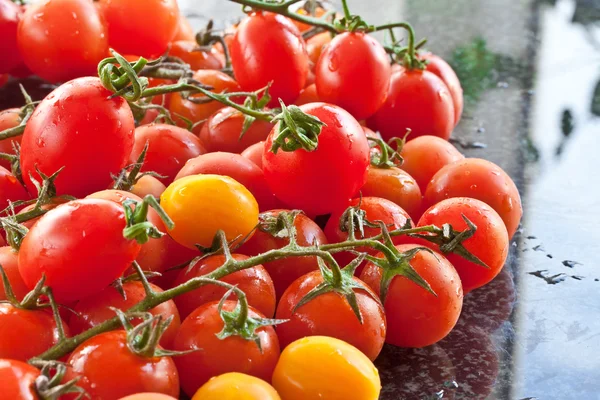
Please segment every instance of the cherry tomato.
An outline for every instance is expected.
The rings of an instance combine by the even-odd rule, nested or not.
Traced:
[[[309,58],[312,64],[316,65],[323,51],[329,44],[332,40],[332,35],[328,32],[322,32],[310,38],[306,41],[306,45]]]
[[[131,54],[138,54],[145,57],[150,57],[163,54],[167,49],[169,43],[176,35],[179,24],[179,9],[176,0],[101,0],[101,5],[108,28],[109,42],[110,46],[120,53]]]
[[[175,227],[168,232],[177,242],[189,248],[194,249],[196,244],[206,247],[210,247],[218,230],[224,231],[228,241],[244,236],[250,233],[258,223],[258,205],[252,194],[242,185],[233,179],[225,176],[213,175],[191,175],[177,180],[168,187],[161,197],[161,205],[175,223]]]
[[[431,53],[424,53],[419,54],[419,58],[428,61],[426,68],[426,70],[435,74],[445,83],[448,88],[452,98],[455,112],[455,127],[460,120],[463,109],[463,90],[456,74],[450,65],[440,57]]]
[[[436,295],[432,294],[405,277],[401,276],[396,276],[392,278],[384,304],[387,321],[387,333],[386,342],[401,347],[424,347],[435,343],[444,338],[456,324],[462,308],[463,294],[460,277],[450,262],[442,254],[420,250],[409,262],[411,267],[429,284]],[[359,277],[379,295],[382,276],[381,268],[369,262]],[[396,245],[399,252],[405,252],[419,246],[412,244]]]
[[[441,226],[446,223],[451,224],[454,229],[460,231],[468,229],[467,223],[463,220],[463,216],[469,219],[478,228],[473,236],[463,242],[464,247],[489,267],[485,268],[452,253],[445,254],[460,276],[464,293],[467,293],[490,282],[501,270],[507,258],[509,242],[507,230],[500,216],[488,205],[478,200],[467,198],[452,198],[441,201],[427,210],[419,221],[419,226],[434,225]]]
[[[30,197],[26,190],[16,177],[4,167],[0,167],[0,210],[3,210],[8,207],[9,201],[14,202],[20,200],[28,200]]]
[[[64,81],[83,76],[96,75],[98,63],[108,55],[108,41],[106,28],[102,19],[91,1],[85,0],[45,0],[38,3],[34,3],[28,6],[19,24],[17,40],[20,52],[26,65],[33,73],[50,82]]]
[[[192,398],[192,400],[223,400],[227,399],[246,400],[281,400],[274,388],[268,383],[258,378],[248,375],[233,372],[228,373],[212,378],[200,388]]]
[[[351,345],[341,340],[329,337],[319,336],[314,336],[298,340],[285,348],[278,362],[273,375],[272,382],[274,387],[282,398],[286,400],[308,400],[331,399],[358,400],[378,400],[381,388],[380,378],[377,370],[371,361],[360,351]]]
[[[8,73],[13,69],[17,67],[23,62],[17,46],[17,35],[19,22],[22,12],[20,7],[15,3],[10,0],[0,0],[0,37],[2,37],[2,41],[0,41],[0,74]]]
[[[171,99],[173,94],[172,93],[163,94],[161,95],[155,96],[151,99],[153,104],[161,105],[167,108],[170,106]],[[156,78],[148,78],[149,83],[147,88],[157,87],[163,85],[167,85],[176,83],[175,81],[171,80]],[[136,61],[140,58],[135,56],[134,61]],[[148,114],[149,109],[145,114]]]
[[[409,141],[402,147],[401,156],[405,159],[401,167],[417,181],[423,195],[432,177],[443,167],[448,164],[464,159],[464,157],[452,144],[445,140],[435,136],[424,135]]]
[[[304,16],[312,16],[318,18],[323,16],[327,11],[323,7],[317,6],[312,14],[304,8],[300,8],[294,12],[298,14]],[[290,20],[298,29],[302,34],[314,27],[313,26],[296,20],[290,19]]]
[[[0,112],[0,132],[17,126],[21,123],[20,110],[16,108],[12,108]],[[20,144],[21,142],[22,136],[16,136],[8,139],[0,140],[0,153],[15,154],[13,144]],[[10,161],[2,159],[0,162],[0,166],[10,170],[11,166]],[[4,3],[0,0],[0,9]]]
[[[123,331],[113,331],[100,334],[89,339],[77,347],[71,354],[67,362],[69,366],[63,380],[67,381],[79,377],[78,386],[82,387],[94,399],[117,399],[121,397],[146,391],[160,393],[175,397],[179,396],[179,379],[177,370],[173,361],[170,357],[143,357],[134,353],[129,349],[127,341],[127,333]]]
[[[254,12],[240,23],[235,34],[231,47],[231,58],[233,70],[236,78],[243,90],[254,91],[262,88],[273,82],[269,92],[272,96],[271,106],[279,106],[279,98],[286,104],[293,102],[304,87],[309,69],[309,62],[304,41],[296,27],[286,18],[280,15],[266,12]]]
[[[262,156],[264,149],[265,141],[261,141],[246,148],[241,154],[244,157],[248,159],[258,166],[262,171]]]
[[[156,178],[149,175],[145,175],[140,177],[131,189],[130,192],[142,198],[148,195],[151,195],[159,199],[166,188],[166,186]]]
[[[136,128],[135,133],[135,142],[130,157],[130,163],[135,163],[142,152],[147,142],[148,148],[143,166],[141,171],[152,171],[164,176],[166,178],[157,178],[164,184],[168,184],[172,182],[177,174],[187,161],[199,155],[207,152],[199,138],[187,130],[176,126],[165,124],[151,124]]]
[[[448,139],[454,127],[454,108],[451,96],[447,87],[441,79],[431,72],[417,69],[411,70],[401,69],[391,75],[389,94],[387,99],[383,105],[368,121],[368,126],[374,130],[379,132],[385,140],[398,136],[402,136],[407,129],[411,129],[409,140],[425,135],[432,135]]]
[[[191,396],[211,378],[229,372],[240,372],[266,380],[270,380],[280,353],[278,339],[272,326],[259,327],[256,331],[261,344],[261,348],[253,341],[237,336],[230,336],[224,339],[219,339],[216,335],[223,329],[224,325],[218,310],[218,302],[212,302],[198,308],[184,320],[175,339],[174,349],[180,351],[195,349],[203,350],[176,357],[175,361],[181,378],[181,386],[184,392]],[[226,301],[223,307],[227,312],[235,309],[236,301]],[[265,317],[250,306],[249,315],[253,318],[260,318]]]
[[[98,78],[87,77],[74,80],[62,85],[46,97],[37,107],[26,127],[21,144],[21,165],[23,177],[31,193],[37,193],[29,175],[40,179],[36,171],[36,166],[47,175],[51,175],[64,166],[55,182],[58,195],[67,194],[78,197],[83,197],[90,193],[104,189],[111,183],[111,173],[116,174],[126,165],[134,143],[134,118],[126,100],[121,97],[112,97],[112,93],[104,88]],[[84,109],[80,104],[87,104]]]
[[[173,42],[182,41],[194,41],[196,36],[193,28],[188,20],[184,15],[180,15],[178,21],[178,27],[175,35],[172,40]]]
[[[17,400],[35,400],[39,398],[35,387],[35,380],[40,375],[40,371],[34,367],[24,362],[15,360],[5,359],[0,359],[0,382],[2,382],[2,394],[6,399]]]
[[[176,176],[176,180],[192,175],[205,174],[212,174],[226,176],[234,179],[238,182],[246,187],[255,198],[259,206],[262,211],[274,208],[276,200],[266,181],[262,170],[253,163],[244,157],[238,154],[221,152],[215,152],[202,155],[188,161]]]
[[[221,151],[236,153],[240,153],[249,146],[265,140],[271,131],[273,124],[269,122],[261,120],[256,120],[251,124],[249,129],[241,137],[244,121],[244,115],[238,111],[230,107],[226,107],[219,110],[211,116],[203,125],[199,133],[200,138],[210,152]]]
[[[180,59],[186,63],[189,64],[192,70],[213,70],[213,72],[221,72],[214,70],[219,70],[223,68],[223,64],[221,61],[220,55],[216,49],[212,48],[208,51],[201,49],[198,43],[193,38],[190,40],[182,40],[173,42],[169,51],[169,55]]]
[[[118,400],[177,400],[177,398],[168,395],[157,393],[139,393],[135,394],[123,397]]]
[[[278,125],[273,129],[266,142],[263,157],[263,168],[267,181],[277,198],[292,208],[302,209],[310,215],[325,214],[345,205],[350,198],[356,195],[366,180],[366,175],[369,162],[369,147],[363,129],[351,115],[339,107],[322,103],[312,103],[300,107],[305,113],[315,116],[325,123],[318,138],[318,148],[310,153],[302,149],[290,152],[280,150],[275,153],[271,152],[273,141],[278,131]]]
[[[57,197],[55,197],[50,200],[50,202],[41,206],[42,209],[48,211],[53,209],[64,203],[68,202],[69,200]],[[22,225],[28,229],[31,229],[33,226],[42,216],[38,216],[22,223]],[[23,214],[32,210],[35,208],[35,204],[30,204],[32,205],[27,206],[18,212],[18,214]]]
[[[321,101],[318,95],[317,90],[315,84],[311,84],[302,90],[299,96],[294,103],[297,105],[302,105],[311,103],[320,102]]]
[[[13,292],[17,300],[21,301],[29,291],[29,289],[23,281],[19,272],[18,265],[18,253],[9,246],[4,245],[3,247],[0,247],[0,264],[8,278]],[[0,300],[7,300],[4,285],[0,280]]]
[[[128,240],[123,237],[123,230],[126,226],[124,210],[119,204],[108,200],[84,199],[66,203],[46,213],[32,228],[23,240],[19,253],[19,270],[24,282],[29,288],[33,288],[44,274],[46,278],[46,285],[52,288],[54,295],[59,302],[68,302],[80,299],[101,291],[123,273],[138,256],[141,246],[134,240]]]
[[[424,198],[425,206],[429,207],[447,198],[458,197],[467,197],[476,199],[488,204],[500,215],[506,226],[510,239],[514,235],[518,227],[522,214],[522,208],[520,196],[516,185],[503,169],[492,163],[482,159],[469,158],[449,164],[438,171],[432,179],[427,188]]]
[[[358,119],[364,119],[373,115],[385,103],[390,87],[390,81],[391,69],[388,56],[383,47],[376,39],[363,32],[346,32],[336,36],[323,51],[316,66],[315,72],[316,78],[315,83],[319,97],[322,101],[335,104],[345,109]]]

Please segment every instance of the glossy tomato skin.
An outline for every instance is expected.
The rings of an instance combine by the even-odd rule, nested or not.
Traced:
[[[2,131],[18,126],[21,120],[19,114],[20,110],[16,108],[12,108],[0,112],[0,131]],[[17,144],[21,143],[22,136],[16,136],[8,139],[0,140],[0,152],[11,154],[15,154],[13,143]],[[10,170],[11,166],[9,161],[2,159],[0,162],[0,166]],[[2,6],[2,0],[0,0],[0,9]]]
[[[275,290],[272,279],[261,264],[251,268],[235,272],[219,280],[236,286],[246,294],[249,305],[250,305],[269,318],[275,314]],[[174,298],[179,311],[184,319],[197,308],[204,304],[221,300],[229,289],[214,285],[205,285],[197,289]],[[225,263],[225,257],[220,254],[203,259],[195,264],[189,272],[187,267],[182,269],[174,282],[174,286],[182,284],[193,278],[211,273]],[[235,260],[242,261],[249,258],[241,254],[233,254],[232,256]],[[229,300],[236,300],[235,294],[231,294]]]
[[[157,198],[159,198],[166,189],[166,186],[159,180],[152,176],[146,175],[139,178],[138,180],[131,189],[131,193],[143,198],[148,195],[151,195]]]
[[[22,62],[22,58],[19,52],[17,44],[17,38],[18,26],[22,13],[21,7],[10,0],[0,0],[0,36],[2,39],[0,42],[0,74],[4,74],[19,66]]]
[[[262,352],[254,341],[246,340],[238,336],[231,336],[221,340],[215,335],[223,329],[224,324],[218,312],[218,302],[212,302],[198,308],[184,320],[178,332],[175,340],[174,349],[181,351],[200,348],[204,351],[198,351],[175,358],[181,381],[181,386],[184,392],[191,396],[211,378],[229,372],[239,372],[254,376],[269,381],[280,354],[278,339],[272,326],[262,327],[255,331],[261,342]],[[223,309],[227,311],[233,310],[236,305],[236,301],[225,301]],[[264,317],[250,306],[249,315],[254,318]]]
[[[379,131],[384,139],[388,140],[393,137],[403,137],[407,129],[411,129],[408,140],[425,135],[432,135],[448,139],[454,127],[454,108],[451,96],[447,87],[441,79],[429,71],[402,69],[393,73],[391,77],[389,94],[385,103],[368,121],[368,126],[374,130]]]
[[[180,40],[172,42],[169,52],[170,56],[176,57],[189,64],[192,70],[219,70],[223,68],[223,64],[217,51],[213,48],[207,51],[199,50],[199,46],[192,35],[192,39]]]
[[[469,229],[462,216],[466,217],[478,228],[473,236],[463,242],[464,247],[488,266],[489,268],[480,266],[452,253],[445,254],[447,258],[456,269],[461,279],[464,293],[467,293],[486,284],[499,274],[507,258],[509,242],[508,233],[500,216],[488,205],[478,200],[467,198],[451,198],[442,201],[428,209],[420,219],[418,225],[423,226],[434,224],[438,226],[448,223],[455,229],[460,231]]]
[[[433,73],[441,79],[445,83],[448,88],[452,98],[455,112],[455,127],[460,120],[462,114],[464,102],[463,95],[463,90],[456,74],[450,65],[440,57],[431,53],[424,53],[419,54],[419,58],[427,61],[426,70]]]
[[[282,296],[285,291],[295,280],[312,271],[318,270],[318,263],[316,257],[305,256],[301,257],[286,258],[274,261],[264,264],[264,266],[273,280],[278,300]],[[301,246],[323,245],[327,243],[327,238],[319,226],[304,214],[298,214],[294,220],[294,226],[296,230],[296,241]],[[243,244],[239,251],[250,256],[254,256],[272,250],[282,248],[290,243],[288,238],[279,238],[275,237],[270,234],[257,229],[252,237]],[[290,211],[278,209],[266,212],[265,215],[275,217],[283,211]]]
[[[450,262],[442,255],[438,253],[432,254],[426,251],[419,251],[410,262],[411,267],[431,286],[437,297],[430,293],[407,278],[400,276],[395,276],[391,281],[384,304],[388,328],[386,342],[401,347],[425,347],[435,343],[444,338],[456,324],[462,308],[463,294],[460,277]],[[381,268],[369,262],[359,277],[380,296],[380,285],[382,274]],[[413,244],[396,245],[398,251],[405,252],[418,246]]]
[[[182,41],[195,41],[195,33],[193,28],[188,20],[185,16],[181,15],[179,17],[177,31],[175,35],[172,40],[173,42]]]
[[[356,195],[365,182],[369,159],[369,147],[363,129],[350,114],[339,107],[323,103],[312,103],[300,107],[305,113],[315,116],[325,123],[319,136],[317,150],[310,152],[301,149],[291,152],[279,150],[275,154],[271,150],[278,126],[273,129],[266,142],[263,157],[263,169],[268,183],[276,197],[292,208],[302,209],[310,215],[326,214],[346,204],[349,199]]]
[[[221,400],[225,399],[248,400],[281,400],[274,388],[268,383],[258,378],[244,374],[232,372],[228,373],[212,378],[200,388],[192,398],[192,400]]]
[[[262,170],[262,156],[264,149],[265,141],[261,141],[246,148],[241,154],[244,157],[250,160]]]
[[[280,15],[266,12],[255,12],[241,22],[238,27],[231,46],[231,58],[233,70],[236,78],[243,90],[254,91],[262,88],[273,81],[270,91],[272,97],[271,106],[279,106],[279,98],[287,104],[293,102],[304,87],[309,69],[309,62],[304,41],[296,27],[292,24],[290,20]]]
[[[89,339],[76,348],[71,354],[67,362],[69,367],[64,379],[66,381],[79,377],[78,385],[87,391],[92,398],[100,400],[109,399],[118,399],[125,396],[145,391],[160,393],[175,397],[179,396],[179,377],[173,360],[169,357],[142,357],[135,354],[128,348],[126,334],[123,330],[102,333]]]
[[[0,382],[2,382],[2,393],[7,399],[16,400],[36,400],[39,398],[34,387],[36,378],[40,375],[40,371],[34,367],[22,361],[7,359],[0,359]]]
[[[138,256],[141,246],[134,240],[128,240],[123,237],[123,230],[126,225],[123,207],[114,202],[106,200],[84,199],[66,203],[46,213],[32,228],[23,240],[19,253],[19,270],[25,284],[32,289],[45,273],[47,286],[51,287],[58,302],[67,302],[74,301],[101,291],[123,273]],[[65,232],[65,226],[70,228]]]
[[[120,398],[119,400],[178,400],[175,397],[163,394],[157,393],[138,393],[131,395]]]
[[[8,278],[13,292],[17,300],[21,301],[30,290],[25,284],[19,272],[18,265],[18,253],[9,246],[4,245],[3,247],[0,247],[0,264]],[[3,282],[0,281],[0,300],[7,300],[7,299]]]
[[[306,42],[307,51],[311,62],[314,67],[317,63],[323,51],[329,44],[332,40],[332,36],[330,32],[322,32],[308,39]]]
[[[517,230],[522,216],[522,207],[519,192],[514,182],[500,167],[495,164],[483,159],[468,158],[447,165],[438,171],[431,180],[424,195],[425,206],[429,207],[447,198],[458,197],[468,197],[482,201],[492,207],[504,221],[510,238],[512,238]]]
[[[97,75],[97,64],[108,55],[108,39],[105,24],[91,1],[83,0],[45,0],[28,6],[19,24],[18,35],[18,44],[20,52],[26,65],[33,73],[50,82],[60,82],[84,76]]]
[[[373,115],[385,102],[390,88],[391,69],[389,59],[382,45],[373,37],[363,32],[345,32],[336,36],[321,54],[315,69],[316,78],[315,82],[317,91],[320,99],[325,102],[335,104],[345,109],[358,119],[364,119]]]
[[[0,167],[0,210],[4,210],[9,205],[9,201],[14,202],[20,200],[26,200],[30,198],[29,194],[14,175],[4,167]]]
[[[36,190],[30,178],[30,173],[39,181],[36,166],[47,175],[51,175],[64,166],[55,182],[58,195],[66,194],[78,197],[83,197],[93,192],[105,189],[111,182],[111,173],[116,174],[127,164],[134,140],[134,120],[130,107],[122,97],[109,98],[113,94],[104,88],[98,78],[88,77],[71,81],[57,88],[40,103],[26,126],[21,145],[21,166],[24,180],[30,192],[35,194]],[[80,104],[87,104],[84,109]]]
[[[62,198],[54,197],[47,203],[41,206],[42,209],[48,211],[53,209],[64,203],[70,201]],[[31,229],[36,222],[42,217],[42,215],[37,217],[33,218],[22,223],[22,225],[28,229]],[[35,208],[35,204],[30,204],[32,205],[27,206],[21,210],[20,210],[18,214],[23,214],[32,210]]]
[[[321,101],[317,92],[316,85],[312,84],[302,90],[295,102],[296,105],[302,105],[311,103],[320,102]]]

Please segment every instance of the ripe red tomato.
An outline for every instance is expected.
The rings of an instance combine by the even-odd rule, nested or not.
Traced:
[[[4,167],[0,167],[0,210],[4,210],[9,205],[9,201],[14,202],[20,200],[28,200],[30,197],[26,190],[16,177]]]
[[[425,135],[432,135],[448,139],[454,127],[454,107],[450,93],[444,82],[430,71],[401,69],[391,75],[389,94],[385,103],[368,121],[368,126],[374,130],[379,132],[385,140],[398,136],[402,136],[407,129],[411,129],[409,140]]]
[[[50,202],[41,206],[42,209],[48,211],[57,207],[61,204],[68,202],[68,200],[61,198],[53,197]],[[22,223],[27,229],[31,229],[33,226],[42,216],[38,216]],[[18,214],[22,214],[32,210],[35,208],[35,203],[25,207],[18,212]]]
[[[514,235],[518,227],[522,214],[522,207],[519,193],[515,184],[505,171],[496,165],[483,159],[468,158],[447,165],[438,171],[432,179],[427,188],[424,198],[424,206],[429,207],[447,198],[458,197],[467,197],[476,199],[488,204],[500,215],[506,226],[510,239]]]
[[[445,257],[438,253],[432,254],[427,251],[420,250],[409,262],[412,267],[431,287],[437,296],[430,293],[407,278],[402,276],[395,276],[391,281],[384,304],[387,321],[387,333],[386,342],[401,347],[424,347],[436,343],[447,335],[455,325],[462,309],[463,293],[460,278],[452,265]],[[379,295],[382,276],[381,268],[369,262],[359,277]],[[410,244],[396,246],[401,253],[414,249],[418,245]]]
[[[109,45],[117,51],[126,54],[138,54],[144,57],[149,57],[161,55],[167,50],[168,45],[175,36],[179,25],[179,9],[176,0],[101,0],[100,5],[108,27]]]
[[[231,58],[233,70],[236,78],[243,90],[254,91],[262,88],[273,82],[270,91],[272,97],[271,106],[279,106],[279,98],[287,104],[293,102],[304,87],[309,69],[309,62],[304,41],[296,27],[286,18],[280,15],[266,12],[254,12],[240,23],[235,34],[231,47]]]
[[[62,85],[51,93],[41,102],[28,122],[23,136],[21,150],[21,166],[24,179],[30,192],[35,193],[35,188],[30,178],[30,174],[39,179],[35,166],[48,176],[65,166],[55,182],[58,195],[67,194],[78,197],[83,197],[93,192],[105,189],[111,182],[111,173],[116,174],[126,165],[134,143],[134,118],[126,100],[121,97],[111,97],[112,93],[104,88],[98,78],[87,77],[74,80]],[[84,109],[80,104],[87,104]]]
[[[80,299],[101,291],[123,273],[138,256],[141,246],[134,240],[128,240],[123,237],[123,230],[126,225],[123,207],[112,201],[91,199],[83,199],[74,201],[61,205],[45,214],[32,228],[23,240],[19,253],[19,270],[24,282],[29,288],[33,288],[45,273],[46,285],[51,287],[58,302],[68,302]]]
[[[16,400],[33,400],[38,399],[38,395],[35,389],[35,380],[40,375],[40,371],[34,367],[24,362],[15,360],[5,359],[0,359],[0,382],[2,382],[2,393],[7,399]]]
[[[317,92],[316,85],[312,84],[302,90],[294,104],[298,105],[302,105],[312,103],[319,102],[321,101]]]
[[[9,79],[9,75],[7,74],[0,74],[0,88],[1,88],[7,83]]]
[[[423,53],[418,55],[420,59],[428,61],[426,68],[426,70],[435,74],[445,83],[448,88],[452,98],[455,112],[455,126],[457,125],[461,117],[463,109],[463,90],[456,74],[450,65],[440,57],[431,53]]]
[[[8,73],[13,69],[17,67],[23,62],[17,46],[17,34],[19,21],[21,17],[22,11],[18,5],[10,0],[0,0],[0,36],[2,39],[0,42],[0,74]]]
[[[18,126],[21,121],[19,114],[20,110],[16,108],[12,108],[0,112],[0,131],[2,131]],[[16,136],[8,139],[0,140],[0,153],[15,154],[13,143],[20,144],[21,142],[22,136]],[[0,162],[0,166],[10,170],[11,166],[9,161],[2,159]],[[2,0],[0,0],[0,10],[2,6]]]
[[[369,146],[362,127],[350,114],[339,107],[322,103],[312,103],[300,107],[305,113],[315,116],[325,123],[319,136],[317,149],[311,152],[300,149],[292,152],[278,151],[274,153],[270,151],[278,131],[278,125],[273,129],[266,142],[263,157],[263,169],[267,180],[276,197],[292,208],[302,209],[310,215],[318,215],[328,213],[345,205],[349,199],[356,195],[365,182],[369,159]]]
[[[260,340],[262,351],[254,341],[237,336],[230,336],[224,339],[219,339],[216,335],[223,329],[224,324],[218,311],[218,302],[212,302],[198,308],[184,320],[178,332],[175,340],[174,349],[180,351],[195,349],[203,349],[185,355],[174,357],[180,376],[182,390],[190,397],[205,383],[212,377],[229,372],[239,372],[258,377],[266,381],[270,380],[280,354],[278,339],[272,326],[259,327],[256,332]],[[223,309],[231,312],[237,304],[233,301],[225,301]],[[264,317],[257,311],[250,306],[249,315],[253,318],[260,318]]]
[[[199,48],[199,44],[193,39],[173,41],[169,51],[169,55],[180,59],[186,63],[189,64],[192,70],[219,70],[223,68],[223,64],[221,60],[221,56],[216,49],[210,47],[210,50],[206,51]],[[221,71],[213,71],[217,73]]]
[[[383,307],[375,294],[358,278],[354,278],[356,282],[365,286],[367,290],[354,290],[362,318],[362,322],[358,319],[345,297],[339,293],[329,292],[318,296],[296,309],[298,304],[307,293],[323,282],[323,278],[320,271],[313,271],[296,280],[287,288],[280,301],[277,308],[276,319],[290,319],[276,328],[278,337],[283,348],[295,341],[307,336],[328,336],[340,339],[356,347],[372,360],[376,359],[382,349],[386,335],[386,322]]]
[[[332,34],[329,32],[322,32],[310,38],[306,41],[306,45],[309,58],[312,64],[316,65],[323,51],[329,44],[332,40]]]
[[[151,195],[157,198],[160,198],[161,194],[166,190],[166,186],[156,178],[148,175],[143,175],[145,176],[140,177],[131,189],[130,192],[142,198],[143,198],[147,195]]]
[[[26,65],[33,73],[50,82],[58,82],[96,74],[98,63],[108,55],[108,42],[107,31],[104,23],[93,3],[87,0],[45,0],[38,3],[34,3],[28,6],[19,24],[18,35],[18,44],[20,52]]]
[[[246,148],[241,154],[244,157],[248,159],[258,166],[262,171],[262,156],[264,149],[265,141],[261,141]]]
[[[468,229],[468,224],[464,221],[463,216],[469,219],[478,228],[473,236],[463,242],[464,247],[489,267],[489,269],[478,265],[452,253],[445,254],[448,259],[456,269],[462,281],[463,293],[467,293],[490,282],[501,270],[507,258],[509,242],[507,230],[500,216],[487,204],[475,199],[457,197],[444,200],[429,208],[423,215],[419,221],[418,226],[424,226],[433,224],[441,227],[445,223],[450,223],[455,230],[460,231]],[[432,246],[438,250],[437,245]]]
[[[23,281],[19,272],[18,265],[18,253],[9,246],[4,245],[3,247],[0,247],[0,264],[7,276],[14,294],[17,300],[21,301],[29,291],[29,289]],[[7,300],[3,283],[0,279],[0,300]]]
[[[180,14],[178,21],[178,26],[177,31],[175,35],[172,40],[173,42],[180,41],[195,41],[195,33],[190,23],[186,17]]]
[[[123,331],[113,331],[100,334],[89,339],[76,348],[70,356],[67,362],[69,366],[65,375],[64,382],[79,377],[78,386],[82,387],[94,399],[117,399],[132,394],[148,391],[165,394],[175,397],[179,396],[179,377],[173,360],[169,357],[144,357],[137,355],[130,350],[127,343],[127,333]]]
[[[374,38],[363,32],[345,32],[336,36],[323,51],[316,66],[315,72],[316,78],[315,83],[319,97],[322,101],[338,105],[348,111],[357,119],[364,119],[369,117],[379,110],[386,100],[390,86],[391,69],[388,55],[382,45]]]
[[[222,281],[236,286],[245,293],[249,304],[257,310],[269,318],[275,314],[275,290],[272,279],[261,264],[251,268],[235,272],[220,279]],[[184,294],[175,298],[176,305],[184,319],[201,305],[222,299],[228,289],[215,285],[205,285],[195,290]],[[174,283],[175,286],[182,284],[193,278],[209,274],[224,264],[226,258],[222,255],[215,255],[204,259],[194,265],[190,271],[186,268],[182,269]],[[233,259],[241,261],[249,257],[239,254],[233,254]],[[233,293],[228,299],[235,300]]]

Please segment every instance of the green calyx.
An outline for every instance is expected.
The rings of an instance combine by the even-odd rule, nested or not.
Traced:
[[[110,51],[113,57],[102,60],[98,65],[98,74],[104,87],[114,93],[113,97],[118,96],[122,96],[129,101],[137,101],[142,95],[143,91],[147,88],[149,83],[147,78],[137,76],[149,61],[142,57],[134,63],[130,63],[121,55],[112,49]]]
[[[117,190],[130,191],[132,187],[136,184],[141,177],[146,176],[152,176],[156,178],[165,178],[167,177],[151,171],[140,173],[143,166],[149,145],[148,140],[135,163],[129,165],[123,168],[118,175],[111,175],[114,182],[113,189]]]
[[[147,195],[141,203],[130,199],[124,201],[123,204],[126,220],[126,226],[123,231],[124,238],[131,240],[134,239],[140,244],[145,244],[151,238],[158,239],[165,235],[159,231],[154,225],[147,220],[148,208],[151,207],[156,211],[163,221],[168,229],[174,229],[174,223],[162,208],[156,199],[151,195]]]
[[[287,106],[280,99],[281,109],[281,113],[274,117],[271,122],[279,122],[277,133],[274,138],[271,150],[274,154],[280,149],[287,152],[295,151],[299,149],[303,149],[310,152],[316,150],[318,146],[318,137],[321,133],[322,127],[326,125],[316,117],[305,113],[297,106],[293,105]]]
[[[81,377],[77,377],[63,384],[64,377],[67,371],[67,365],[58,361],[47,361],[38,359],[34,359],[29,362],[33,366],[41,369],[41,374],[36,379],[34,385],[34,390],[41,400],[58,400],[67,394],[76,395],[75,400],[80,400],[86,398],[91,398],[85,390],[77,385]]]
[[[263,232],[267,233],[276,238],[282,239],[296,236],[296,229],[294,223],[296,216],[303,213],[301,210],[295,210],[291,211],[282,211],[276,215],[268,214],[259,214],[259,222],[258,229]]]

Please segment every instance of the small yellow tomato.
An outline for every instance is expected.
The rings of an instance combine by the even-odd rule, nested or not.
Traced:
[[[198,390],[191,400],[281,400],[274,388],[266,382],[258,378],[248,375],[240,373],[227,373],[211,379]]]
[[[118,400],[177,400],[177,399],[171,396],[163,394],[157,393],[138,393],[121,398]]]
[[[184,246],[194,249],[196,244],[206,247],[211,246],[214,237],[218,230],[224,230],[228,242],[239,236],[244,236],[251,232],[258,222],[259,209],[256,201],[252,194],[241,184],[229,177],[209,174],[188,176],[175,181],[161,194],[161,205],[174,222],[176,226],[168,232],[174,240]]]
[[[273,385],[283,400],[378,400],[381,386],[379,374],[375,366],[360,350],[341,340],[329,337],[319,336],[313,336],[297,340],[286,347],[282,353],[273,375],[272,381]]]

